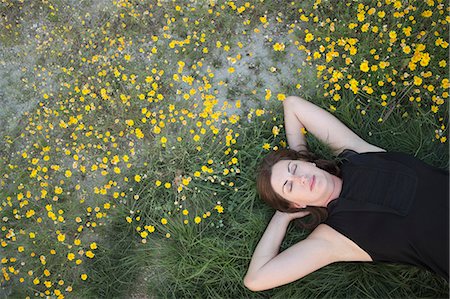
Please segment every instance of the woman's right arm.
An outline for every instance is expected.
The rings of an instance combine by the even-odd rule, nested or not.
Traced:
[[[314,271],[330,263],[340,260],[339,255],[339,250],[334,246],[340,242],[333,242],[335,232],[319,227],[306,239],[297,243],[279,254],[280,245],[285,235],[289,222],[294,219],[308,214],[304,212],[292,213],[284,213],[277,211],[272,218],[256,248],[252,257],[247,274],[244,279],[244,285],[252,291],[259,291],[268,289],[283,285],[301,278]]]
[[[330,113],[314,104],[299,97],[293,96],[289,96],[283,102],[286,136],[290,148],[298,151],[307,149],[306,139],[302,131],[306,129],[321,141],[329,145],[336,155],[340,153],[345,149],[350,149],[359,153],[368,152],[373,152],[386,151],[383,149],[373,145],[365,141],[356,134]]]

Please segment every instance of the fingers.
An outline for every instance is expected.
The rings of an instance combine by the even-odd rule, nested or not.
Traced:
[[[289,215],[291,219],[292,220],[304,217],[310,214],[310,212],[308,211],[298,211],[300,212],[289,213]]]
[[[284,212],[280,212],[282,211],[277,210],[274,216],[276,216],[284,218],[291,220],[304,217],[310,214],[310,212],[308,211],[302,211],[290,213]]]

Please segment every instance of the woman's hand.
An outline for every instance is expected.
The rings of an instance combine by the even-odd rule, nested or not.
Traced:
[[[295,219],[304,217],[310,214],[310,212],[308,211],[302,211],[291,213],[282,212],[278,210],[277,210],[274,215],[273,217],[284,219],[289,222]]]

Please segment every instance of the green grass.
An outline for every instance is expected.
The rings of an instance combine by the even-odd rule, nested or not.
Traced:
[[[285,142],[281,102],[276,98],[291,95],[299,95],[330,111],[365,140],[388,150],[409,153],[437,167],[448,168],[448,107],[447,68],[438,64],[448,58],[447,48],[435,44],[438,36],[448,43],[448,27],[443,24],[449,4],[437,1],[430,19],[420,15],[429,8],[425,3],[417,4],[417,10],[408,13],[416,22],[405,18],[401,28],[389,1],[381,2],[374,14],[368,14],[371,1],[365,1],[365,21],[357,21],[358,3],[298,1],[239,1],[215,4],[189,1],[112,1],[96,7],[96,1],[84,1],[66,8],[60,0],[24,3],[9,0],[1,4],[0,40],[8,54],[22,69],[18,81],[25,97],[38,104],[20,117],[17,127],[1,129],[0,184],[2,229],[0,234],[2,266],[0,297],[7,293],[12,298],[35,297],[98,298],[353,298],[448,298],[448,283],[429,272],[405,265],[360,263],[338,263],[327,266],[296,282],[256,294],[243,287],[243,279],[253,252],[273,212],[256,194],[255,172],[262,157],[269,152],[262,145],[281,148]],[[413,47],[422,42],[431,57],[429,64],[412,70],[407,65],[413,54],[401,52],[402,42]],[[291,225],[282,246],[283,250],[306,237],[308,233]],[[330,150],[311,135],[306,136],[313,152],[333,159]],[[357,53],[352,56],[338,40],[357,37]],[[359,68],[364,59],[372,66],[384,60],[392,64],[366,73]],[[363,33],[361,27],[367,22],[380,28],[378,33]],[[359,91],[355,94],[349,87],[352,78],[358,81]],[[388,33],[397,30],[398,41],[389,42]],[[340,55],[327,62],[326,53],[337,51]],[[424,79],[420,87],[411,82],[414,76]],[[274,51],[274,43],[284,43],[284,51]],[[412,26],[412,35],[407,37],[401,29]],[[32,54],[31,65],[20,57]],[[387,13],[383,20],[376,15],[381,9]],[[313,41],[305,42],[307,32],[314,35]],[[274,125],[280,129],[278,136],[273,134]],[[232,108],[222,109],[225,100]],[[58,234],[65,234],[64,241],[58,240]],[[92,259],[86,255],[87,250],[94,253]],[[351,22],[359,24],[350,30]],[[427,33],[417,38],[421,30]]]

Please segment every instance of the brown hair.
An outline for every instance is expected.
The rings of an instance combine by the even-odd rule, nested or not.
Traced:
[[[291,203],[275,192],[271,184],[272,167],[280,160],[301,160],[315,163],[317,167],[322,169],[334,175],[339,176],[340,174],[340,170],[336,162],[319,158],[318,156],[308,151],[297,151],[290,149],[283,149],[269,153],[262,161],[257,176],[257,189],[260,196],[265,202],[275,209],[284,212],[291,213],[301,211],[307,211],[311,214],[305,218],[300,218],[296,221],[299,226],[306,229],[312,230],[327,218],[328,214],[327,209],[323,207],[315,207],[309,206],[305,208],[296,208],[291,205]],[[303,220],[309,218],[309,221]]]

